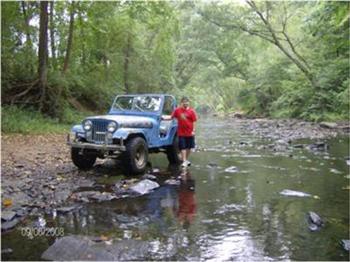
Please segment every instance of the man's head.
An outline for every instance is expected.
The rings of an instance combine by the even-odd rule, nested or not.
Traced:
[[[180,103],[181,101],[181,106],[185,108],[188,108],[189,106],[189,101],[188,97],[184,97],[186,96],[182,97]]]

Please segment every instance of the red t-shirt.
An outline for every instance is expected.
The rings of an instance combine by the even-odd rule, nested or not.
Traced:
[[[196,113],[193,109],[189,107],[185,109],[184,107],[178,107],[173,111],[172,116],[172,117],[177,119],[178,121],[178,136],[181,136],[188,137],[192,136],[193,128],[193,124],[197,119]]]

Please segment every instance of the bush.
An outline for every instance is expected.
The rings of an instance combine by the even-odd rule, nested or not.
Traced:
[[[2,106],[1,111],[1,128],[2,132],[11,133],[24,133],[22,134],[35,133],[37,134],[42,133],[58,133],[67,132],[71,127],[68,125],[61,124],[51,118],[45,117],[43,115],[36,111],[28,109],[24,109],[13,106]]]

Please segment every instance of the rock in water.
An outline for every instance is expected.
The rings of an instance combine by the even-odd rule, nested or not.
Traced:
[[[338,127],[339,126],[335,123],[331,122],[321,122],[320,125],[320,127],[325,128],[333,129]]]
[[[298,191],[291,190],[287,189],[285,189],[279,193],[284,196],[306,197],[311,197],[311,194],[306,193]]]
[[[5,222],[1,224],[1,230],[4,231],[14,228],[20,221],[19,220],[15,218],[16,219],[14,219],[10,221]]]
[[[309,229],[312,231],[316,231],[320,229],[324,224],[323,220],[321,218],[317,213],[310,211],[309,213],[308,211],[309,225]]]
[[[137,193],[141,195],[147,194],[148,193],[154,189],[159,187],[159,184],[155,182],[148,179],[145,179],[130,187],[130,190]]]
[[[59,260],[61,261],[66,260],[70,261],[79,260],[89,260],[91,261],[104,260],[106,261],[114,259],[113,255],[103,250],[98,250],[93,248],[94,242],[86,238],[81,237],[67,236],[56,240],[54,244],[47,249],[42,255],[41,258],[45,260]]]
[[[350,251],[350,240],[341,240],[341,243],[343,247],[346,251]]]
[[[323,222],[319,215],[314,212],[311,211],[307,214],[309,214],[309,219],[312,223],[317,225],[320,226],[324,223]]]
[[[319,151],[325,151],[329,149],[329,145],[323,142],[317,142],[315,143],[308,146],[308,147],[310,150]]]
[[[12,211],[2,211],[1,214],[1,219],[7,221],[9,221],[13,219],[16,215],[16,213]]]
[[[104,241],[96,243],[87,237],[79,236],[68,236],[57,239],[54,244],[47,249],[42,255],[41,258],[47,260],[57,260],[62,261],[66,260],[71,261],[80,261],[84,260],[95,261],[115,261],[138,260],[144,260],[149,254],[150,246],[147,242],[129,239],[130,240],[122,240],[112,244],[107,245]]]
[[[237,167],[233,166],[227,168],[226,167],[225,172],[232,173],[237,173],[239,171]]]

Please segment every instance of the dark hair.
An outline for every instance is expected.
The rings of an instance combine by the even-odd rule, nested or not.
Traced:
[[[185,102],[189,102],[189,98],[185,96],[184,95],[181,99],[181,103]]]

